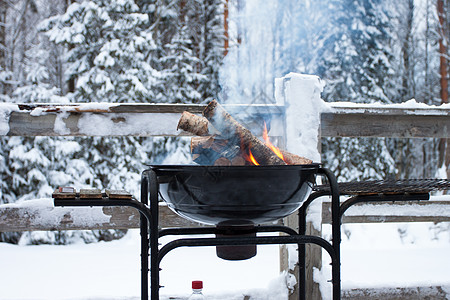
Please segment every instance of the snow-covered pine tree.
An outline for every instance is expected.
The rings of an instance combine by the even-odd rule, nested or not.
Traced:
[[[138,12],[138,7],[131,1],[87,1],[80,3],[73,3],[64,14],[52,17],[43,22],[41,27],[47,30],[47,37],[59,47],[66,47],[69,55],[65,80],[76,79],[77,87],[73,94],[68,95],[69,100],[83,102],[90,101],[139,102],[148,101],[154,96],[152,88],[158,75],[146,61],[153,48],[153,41],[150,34],[144,30],[148,24],[148,16]],[[11,145],[16,156],[12,167],[16,168],[14,181],[23,199],[49,196],[55,186],[66,186],[122,189],[126,189],[134,194],[138,193],[140,174],[153,148],[144,149],[142,139],[123,137],[125,138],[75,138],[53,139],[35,138],[24,146],[16,142]],[[22,243],[49,243],[64,244],[80,238],[87,242],[98,240],[107,240],[123,236],[124,231],[90,231],[88,232],[64,232],[28,233],[22,236]],[[20,89],[23,97],[35,102],[41,100],[29,96],[45,88],[46,79],[42,76],[32,76],[35,80],[31,84]],[[40,61],[35,59],[35,66],[39,66]],[[50,68],[46,68],[47,76]],[[53,83],[59,81],[52,78]]]
[[[198,7],[197,18],[199,24],[195,28],[195,33],[193,33],[194,40],[198,41],[194,46],[194,52],[198,53],[199,62],[199,72],[203,77],[198,81],[197,90],[201,95],[201,102],[206,103],[217,97],[220,91],[219,78],[219,72],[224,56],[224,0],[204,0],[197,1],[197,5],[192,8]]]
[[[325,80],[327,84],[322,97],[327,101],[375,102],[391,103],[390,94],[393,72],[392,62],[393,56],[389,46],[392,38],[392,30],[389,13],[382,0],[346,1],[338,1],[330,0],[328,5],[334,10],[329,13],[328,24],[328,29],[322,37],[322,45],[317,54],[320,59],[316,59],[316,74]],[[340,180],[371,179],[385,178],[394,173],[393,161],[388,152],[384,139],[360,139],[334,138],[323,141],[323,156],[325,164],[330,167]]]
[[[385,8],[383,0],[345,1],[338,1],[330,0],[333,11],[329,12],[327,34],[322,37],[323,46],[319,51],[318,56],[322,58],[323,63],[317,67],[321,77],[326,79],[325,95],[330,101],[349,100],[359,102],[371,103],[377,101],[384,103],[392,102],[386,92],[390,86],[393,73],[392,66],[392,53],[389,46],[392,38],[392,30],[389,13]]]
[[[151,35],[146,29],[149,24],[147,15],[139,12],[139,7],[132,1],[105,1],[95,0],[71,4],[65,14],[52,17],[43,22],[41,28],[45,30],[50,40],[69,49],[67,76],[76,78],[76,89],[72,98],[79,102],[95,101],[102,102],[148,102],[155,99],[153,88],[158,82],[158,72],[148,63],[147,59],[156,46]]]
[[[178,27],[175,34],[172,38],[170,43],[165,46],[165,56],[160,59],[161,63],[165,66],[162,72],[164,80],[164,93],[170,103],[197,103],[201,102],[201,94],[197,90],[199,83],[203,80],[207,80],[199,72],[200,59],[194,53],[192,37],[189,34],[187,17],[185,10],[187,6],[179,6],[179,16]]]
[[[10,77],[10,73],[6,69],[6,26],[0,26],[0,102],[6,102],[10,99],[6,94],[6,88],[8,77]],[[8,198],[8,194],[4,192],[8,190],[6,177],[10,176],[8,167],[7,166],[7,159],[6,155],[7,151],[5,151],[6,145],[6,141],[2,138],[0,141],[0,204],[11,202]],[[2,1],[0,4],[0,24],[6,24],[7,6],[6,2]],[[4,233],[0,233],[0,241],[7,239]],[[0,116],[1,119],[5,116]]]
[[[438,96],[439,90],[429,93],[438,86],[438,79],[435,73],[430,73],[430,65],[438,66],[438,61],[429,55],[431,37],[429,25],[432,21],[426,1],[418,4],[413,0],[401,1],[403,2],[387,1],[396,17],[392,20],[396,27],[396,37],[393,41],[393,49],[395,49],[397,81],[395,80],[397,91],[393,97],[394,101],[399,102],[415,99],[419,102],[433,103],[431,96],[433,93]],[[432,178],[436,176],[438,166],[437,145],[436,139],[387,139],[387,145],[395,161],[397,178]],[[434,86],[429,85],[434,80]]]
[[[1,18],[1,34],[0,93],[1,101],[14,102],[43,101],[43,97],[48,103],[56,90],[51,86],[47,85],[37,86],[47,80],[46,73],[42,66],[47,55],[46,51],[42,49],[41,40],[37,35],[36,25],[39,21],[41,8],[36,1],[19,1],[4,1],[0,4]],[[35,169],[32,161],[36,159],[32,155],[39,153],[39,150],[24,152],[19,151],[25,148],[32,149],[33,139],[3,137],[1,141],[1,159],[0,170],[2,182],[2,201],[9,202],[15,202],[23,194],[33,193],[38,194],[42,187],[40,183],[42,178],[37,179],[40,168]],[[0,241],[17,243],[22,233],[2,233],[0,237]],[[20,159],[16,159],[19,153],[25,154]]]
[[[139,11],[139,7],[132,1],[102,1],[97,0],[71,4],[65,14],[52,17],[43,22],[42,26],[50,40],[69,49],[68,56],[68,77],[76,79],[76,88],[71,99],[80,102],[92,101],[105,102],[153,102],[156,97],[154,87],[158,85],[159,73],[149,64],[149,59],[153,54],[155,45],[151,32],[148,31],[149,23],[148,15]],[[100,186],[137,191],[139,173],[143,170],[143,163],[148,162],[148,155],[152,154],[152,149],[142,149],[143,138],[128,138],[100,138],[84,139],[80,141],[85,149],[91,149],[83,154],[83,159],[90,162],[91,173],[102,182]]]
[[[156,70],[163,72],[169,68],[166,63],[167,49],[168,51],[167,45],[170,44],[179,27],[179,18],[180,2],[185,2],[180,0],[139,0],[135,2],[140,8],[141,13],[145,13],[149,19],[149,25],[145,32],[152,35],[154,42],[154,49],[151,54],[147,59],[148,63]],[[172,100],[168,98],[166,89],[167,85],[166,78],[161,75],[160,78],[161,79],[160,84],[154,86],[155,100],[157,102],[171,102]]]

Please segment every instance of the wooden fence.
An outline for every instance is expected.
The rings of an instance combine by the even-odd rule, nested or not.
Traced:
[[[181,112],[186,110],[195,113],[203,111],[204,105],[158,104],[86,104],[1,104],[0,108],[6,117],[7,128],[3,134],[9,136],[179,136],[187,134],[176,130],[176,126]],[[450,138],[450,107],[419,107],[411,108],[399,106],[351,105],[343,103],[330,104],[329,109],[320,114],[320,126],[318,135],[322,137],[355,137]],[[49,201],[48,205],[6,204],[0,206],[0,231],[59,230],[92,229],[110,229],[139,228],[139,217],[136,211],[126,208],[103,208],[101,212],[108,217],[108,221],[92,221],[88,223],[78,220],[72,209],[53,207]],[[424,211],[420,216],[416,215],[351,214],[343,218],[343,222],[365,223],[370,222],[419,222],[428,221],[437,222],[450,221],[450,201],[429,201],[418,204],[406,203],[401,205],[421,205]],[[283,103],[271,105],[231,105],[226,107],[231,113],[243,118],[248,115],[270,116],[272,126],[271,135],[277,137],[286,137],[285,121],[286,107]],[[193,225],[192,223],[173,214],[165,205],[161,206],[160,227],[175,227]],[[312,266],[320,267],[321,253],[311,249],[308,259],[313,262],[308,264],[310,281],[312,282]],[[323,202],[322,217],[324,223],[329,223],[329,202]],[[359,299],[355,296],[363,291],[345,291],[344,296],[350,299]],[[50,222],[40,216],[50,213],[61,216]],[[308,299],[316,299],[320,297],[316,286],[315,291],[311,290]],[[288,219],[284,222],[290,226],[297,226]],[[368,292],[364,292],[367,299],[371,299]]]
[[[106,207],[97,209],[84,209],[82,219],[73,213],[77,208],[54,207],[49,199],[45,204],[36,205],[32,200],[17,204],[8,204],[0,205],[0,232],[71,230],[112,229],[126,229],[139,228],[139,214],[136,209],[125,207]],[[360,204],[355,205],[357,212],[352,214],[352,207],[343,218],[343,223],[390,223],[413,222],[450,222],[450,200],[445,200],[437,201],[407,202],[396,203]],[[203,226],[199,224],[180,217],[174,213],[165,205],[161,202],[159,215],[161,228],[196,226]],[[331,213],[330,202],[322,202],[322,224],[331,224]],[[106,220],[96,220],[99,209]],[[420,214],[411,214],[411,207],[420,209]],[[50,214],[55,217],[51,220],[45,218]],[[382,206],[382,210],[377,213],[377,206]],[[383,208],[390,206],[389,211]],[[402,213],[403,210],[410,213]]]

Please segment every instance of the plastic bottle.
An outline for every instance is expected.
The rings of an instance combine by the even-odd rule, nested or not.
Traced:
[[[203,282],[201,281],[192,281],[192,289],[193,291],[191,295],[188,299],[189,300],[205,299],[205,298],[202,292],[203,286]]]

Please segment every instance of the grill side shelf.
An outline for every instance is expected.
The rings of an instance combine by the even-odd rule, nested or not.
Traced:
[[[341,195],[377,195],[382,194],[387,195],[410,194],[422,194],[434,191],[450,190],[450,181],[446,179],[408,179],[404,180],[380,180],[364,181],[342,182],[338,183],[339,190]],[[318,185],[313,187],[313,190],[317,192],[324,192],[326,193],[330,191],[329,185],[325,184],[323,185]]]
[[[65,187],[56,189],[52,195],[52,197],[54,200],[55,206],[64,206],[64,203],[70,200],[76,200],[81,202],[80,205],[89,205],[87,204],[81,204],[84,202],[90,200],[132,200],[132,195],[128,192],[124,190],[113,190],[107,189],[103,192],[99,189],[81,189],[79,193],[73,188]]]

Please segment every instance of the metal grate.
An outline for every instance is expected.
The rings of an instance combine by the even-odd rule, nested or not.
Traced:
[[[427,193],[434,191],[446,190],[450,190],[450,181],[446,179],[408,179],[406,180],[383,180],[346,182],[338,183],[340,194],[345,195],[356,195],[379,194],[384,194]],[[313,187],[313,191],[324,192],[330,192],[330,186],[326,184],[324,185],[320,185]]]

